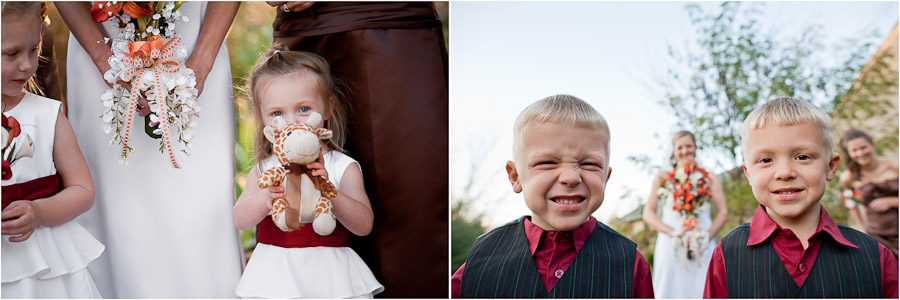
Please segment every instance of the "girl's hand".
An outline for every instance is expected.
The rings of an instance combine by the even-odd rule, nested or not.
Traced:
[[[19,200],[13,202],[0,213],[0,217],[2,217],[2,235],[17,235],[9,238],[9,242],[21,242],[27,240],[33,232],[39,223],[39,214],[33,202],[28,200]]]
[[[285,198],[285,188],[282,186],[273,186],[268,188],[269,196],[267,200],[267,208],[270,212],[271,211],[273,207],[274,200],[281,198]]]
[[[314,176],[322,176],[326,179],[330,178],[324,166],[324,154],[325,150],[323,145],[320,143],[320,150],[318,159],[315,161],[306,165],[307,168],[314,171],[310,173]]]
[[[869,208],[876,212],[882,212],[886,211],[891,208],[891,207],[889,199],[883,198],[878,198],[869,203],[868,208]]]

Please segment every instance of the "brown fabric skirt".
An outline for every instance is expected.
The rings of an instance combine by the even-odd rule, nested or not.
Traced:
[[[373,231],[368,237],[351,239],[351,245],[367,263],[386,290],[379,297],[448,297],[448,77],[447,54],[439,21],[436,17],[431,3],[330,3],[317,3],[306,11],[294,13],[279,12],[273,24],[275,41],[284,43],[292,50],[310,51],[324,56],[330,62],[334,75],[348,85],[349,108],[347,153],[360,162],[367,190],[375,215]]]
[[[869,204],[874,200],[883,197],[897,197],[900,189],[900,181],[895,179],[886,181],[879,183],[868,183],[859,188],[862,199],[861,199],[866,208],[866,224],[865,229],[866,233],[875,238],[881,243],[888,247],[896,256],[898,252],[898,221],[898,208],[891,208],[882,212],[877,212],[869,208]]]

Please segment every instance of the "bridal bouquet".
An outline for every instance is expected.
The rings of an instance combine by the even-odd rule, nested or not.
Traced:
[[[193,71],[184,65],[187,53],[175,31],[175,24],[180,21],[189,20],[178,11],[183,2],[108,2],[98,1],[93,3],[91,14],[95,22],[115,22],[119,30],[111,45],[113,55],[107,59],[111,68],[104,74],[104,79],[113,85],[100,98],[105,110],[101,117],[104,132],[111,135],[110,144],[122,145],[119,162],[124,165],[129,153],[135,150],[129,145],[140,96],[147,99],[151,113],[145,117],[145,132],[152,138],[159,139],[160,151],[166,155],[174,168],[180,168],[175,152],[182,156],[190,155],[192,135],[200,109],[197,98],[196,79]]]
[[[680,229],[676,229],[677,247],[682,250],[688,260],[692,260],[701,256],[709,241],[708,233],[698,227],[697,213],[701,210],[707,210],[711,194],[709,188],[709,177],[706,170],[697,166],[697,162],[693,161],[685,165],[675,165],[666,178],[662,179],[661,186],[658,191],[659,200],[667,206],[671,206],[673,210],[678,211],[684,220]]]
[[[861,201],[862,197],[860,193],[856,190],[846,189],[848,190],[844,190],[841,196],[844,206],[848,209],[854,209]]]

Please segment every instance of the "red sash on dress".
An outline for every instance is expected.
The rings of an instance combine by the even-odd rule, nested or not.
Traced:
[[[299,248],[325,246],[326,247],[348,247],[351,233],[338,221],[335,228],[329,236],[321,236],[315,233],[313,229],[312,223],[308,223],[296,230],[288,232],[284,232],[273,223],[271,216],[267,216],[258,224],[257,231],[257,242],[287,248]]]
[[[2,208],[4,209],[12,202],[20,200],[32,200],[44,198],[52,196],[62,190],[61,178],[57,172],[56,174],[39,178],[29,181],[6,186],[2,186]]]

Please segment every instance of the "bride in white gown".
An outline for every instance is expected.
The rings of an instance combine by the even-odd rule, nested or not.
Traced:
[[[102,23],[102,27],[91,20],[90,4],[83,2],[56,2],[57,7],[73,34],[69,38],[67,64],[68,116],[95,182],[96,194],[94,207],[76,220],[83,225],[107,247],[105,253],[88,267],[103,296],[109,298],[232,298],[243,266],[239,234],[232,225],[232,207],[234,202],[235,130],[235,115],[229,59],[224,39],[239,6],[237,2],[187,2],[179,8],[190,20],[176,24],[176,29],[189,55],[186,65],[195,70],[201,90],[199,101],[202,111],[194,129],[193,152],[180,169],[174,169],[159,151],[159,143],[143,133],[143,118],[135,118],[136,130],[130,141],[136,151],[129,155],[128,166],[119,165],[117,154],[122,146],[109,144],[110,137],[101,129],[103,108],[100,98],[108,87],[100,72],[110,68],[104,59],[110,55],[109,44],[103,44],[103,37],[115,37],[117,30],[111,22]]]
[[[662,220],[657,214],[657,206],[666,204],[659,204],[657,191],[660,187],[660,181],[667,176],[668,171],[661,171],[654,177],[649,198],[644,208],[643,219],[652,228],[659,231],[656,241],[653,257],[653,282],[655,298],[701,299],[703,294],[708,265],[713,251],[716,245],[711,239],[701,256],[688,261],[682,251],[676,251],[677,245],[676,235],[681,231],[683,217],[670,206],[662,207]],[[712,239],[724,224],[727,218],[726,200],[723,193],[721,179],[714,174],[710,173],[712,193],[712,205],[717,212],[715,220],[710,219],[710,210],[697,210],[697,224],[700,230],[707,232]],[[672,158],[676,159],[680,166],[694,160],[697,148],[693,134],[687,131],[679,131],[673,138],[673,149]]]

